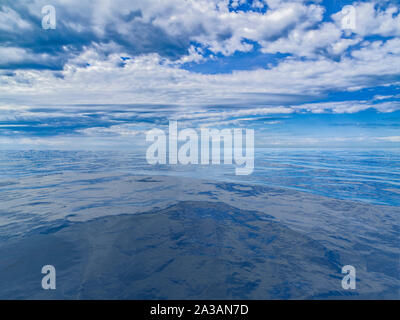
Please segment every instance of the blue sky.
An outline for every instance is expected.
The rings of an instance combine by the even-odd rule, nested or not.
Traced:
[[[341,147],[398,148],[400,144],[400,26],[399,1],[353,1],[209,0],[139,0],[135,1],[121,0],[21,1],[3,0],[0,5],[0,149],[7,149],[87,149],[122,148],[145,145],[145,131],[157,127],[164,128],[170,119],[178,120],[181,128],[209,126],[220,128],[244,127],[256,129],[256,147]],[[42,29],[42,7],[49,4],[56,8],[56,30]],[[342,8],[351,4],[355,15],[347,17]],[[345,17],[355,22],[350,29],[342,26]]]

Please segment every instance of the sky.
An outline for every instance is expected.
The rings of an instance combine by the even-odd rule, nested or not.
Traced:
[[[207,127],[220,128],[254,128],[256,147],[377,148],[400,148],[400,2],[395,0],[358,1],[328,0],[252,0],[96,0],[0,0],[0,149],[95,149],[126,148],[145,145],[146,130],[167,127],[169,120],[178,120],[179,129]],[[52,4],[56,11],[56,29],[44,29],[42,7]]]

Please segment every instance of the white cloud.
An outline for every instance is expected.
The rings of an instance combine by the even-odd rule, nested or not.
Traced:
[[[8,65],[11,67],[16,64],[22,63],[26,65],[29,64],[34,64],[39,65],[44,64],[48,64],[57,60],[57,58],[48,54],[44,53],[32,53],[30,50],[23,48],[7,46],[9,47],[0,47],[0,65]]]
[[[3,98],[12,100],[19,104],[41,102],[45,101],[49,104],[98,103],[147,103],[192,105],[225,103],[246,104],[275,103],[281,100],[281,104],[289,102],[292,95],[300,95],[318,96],[328,91],[351,91],[378,85],[396,84],[395,80],[400,74],[400,39],[392,39],[385,42],[379,41],[364,44],[359,50],[352,50],[352,57],[345,57],[337,62],[323,57],[313,60],[302,60],[287,58],[274,67],[267,69],[237,71],[227,74],[200,74],[181,69],[174,63],[155,54],[140,56],[126,62],[124,69],[119,66],[123,52],[105,57],[92,48],[88,49],[80,56],[69,62],[61,73],[62,77],[55,77],[52,71],[15,71],[15,77],[0,76],[0,94]],[[85,62],[90,64],[90,67],[79,66]]]
[[[16,29],[22,30],[26,30],[30,28],[31,24],[28,22],[22,19],[20,15],[14,10],[9,7],[5,6],[1,6],[0,9],[0,30],[3,32],[7,32],[12,31]]]
[[[395,111],[400,110],[400,101],[396,101],[386,102],[374,104],[369,101],[342,101],[338,102],[330,102],[318,103],[304,104],[291,107],[298,111],[304,110],[308,112],[315,113],[356,113],[370,108],[374,108],[381,112],[391,112]]]
[[[87,136],[120,136],[133,137],[143,133],[142,131],[138,130],[137,131],[136,125],[126,124],[122,124],[120,125],[116,125],[109,127],[94,127],[83,129],[77,131]]]
[[[378,35],[387,37],[400,36],[400,22],[399,7],[392,3],[387,8],[383,9],[379,7],[379,1],[372,1],[368,2],[357,2],[353,3],[356,15],[355,24],[355,29],[351,31],[360,36]],[[343,16],[340,11],[332,16],[337,25],[341,26],[341,20]]]
[[[154,5],[154,1],[146,1],[140,7],[143,13],[142,21],[147,22],[152,21],[154,25],[158,26],[172,36],[180,38],[184,37],[197,42],[214,52],[229,55],[236,51],[248,51],[252,49],[252,45],[242,42],[246,39],[258,42],[280,36],[288,29],[292,29],[298,24],[311,25],[322,19],[323,8],[315,5],[305,5],[300,2],[282,2],[278,5],[274,5],[271,9],[264,13],[251,11],[240,11],[236,12],[228,11],[228,1],[190,0],[185,2],[175,0],[161,3],[156,1],[157,6]]]
[[[193,41],[216,53],[229,55],[237,51],[242,51],[246,52],[252,49],[252,45],[243,41],[248,40],[259,42],[279,37],[287,31],[293,29],[298,25],[305,27],[313,25],[321,20],[324,11],[323,7],[313,4],[306,4],[302,1],[267,1],[269,8],[266,12],[259,11],[265,4],[261,1],[254,1],[253,6],[256,11],[229,11],[229,1],[223,0],[138,0],[134,1],[124,0],[104,0],[100,1],[76,0],[53,0],[52,4],[57,9],[57,16],[60,22],[59,28],[66,27],[76,33],[72,34],[79,37],[83,33],[94,33],[103,43],[112,40],[108,34],[110,29],[114,38],[124,38],[120,42],[132,47],[139,47],[144,44],[138,42],[150,42],[143,45],[157,49],[161,40],[155,33],[153,41],[148,39],[150,35],[146,31],[156,33],[158,28],[181,44],[188,44]],[[22,19],[16,11],[7,7],[0,11],[0,28],[14,34],[23,34],[31,23]],[[31,16],[41,19],[41,8],[45,3],[41,0],[34,0],[23,5],[28,9]],[[38,33],[43,32],[39,26],[35,26]],[[147,38],[140,37],[143,32]],[[23,4],[14,4],[19,7]]]
[[[262,47],[262,51],[268,53],[289,53],[299,56],[312,57],[316,57],[324,53],[337,56],[343,54],[348,48],[361,42],[364,36],[378,35],[386,37],[400,36],[400,21],[399,8],[394,5],[391,5],[385,9],[380,9],[376,1],[372,2],[358,2],[353,4],[355,11],[355,29],[353,30],[354,36],[350,38],[346,38],[347,31],[342,29],[342,22],[343,14],[341,11],[332,15],[333,22],[325,22],[318,25],[311,24],[311,29],[309,25],[298,24],[294,29],[289,32],[287,37],[281,37],[273,42],[267,41],[261,41]],[[314,22],[321,22],[322,18],[321,19]]]
[[[386,141],[393,142],[400,142],[400,136],[390,136],[386,137],[379,137],[375,139]]]
[[[400,38],[369,42],[363,40],[362,36],[371,34],[398,35],[399,16],[394,5],[384,10],[376,9],[370,4],[354,3],[359,13],[357,36],[345,39],[339,25],[339,15],[333,15],[334,22],[322,22],[324,8],[317,4],[307,4],[303,1],[290,1],[270,0],[263,2],[269,7],[265,13],[258,11],[228,11],[228,1],[205,0],[171,1],[152,0],[128,1],[124,0],[93,2],[87,0],[71,1],[55,0],[54,4],[60,11],[59,19],[63,19],[63,23],[74,23],[73,29],[87,28],[102,36],[111,25],[129,43],[131,34],[136,32],[127,16],[132,15],[133,20],[151,24],[158,27],[179,41],[198,41],[203,48],[192,44],[188,47],[188,54],[176,60],[165,58],[155,52],[132,56],[123,45],[112,41],[86,45],[78,55],[68,60],[60,73],[46,70],[15,70],[15,77],[0,73],[0,95],[4,101],[13,101],[15,105],[36,104],[112,103],[175,104],[186,106],[211,104],[266,105],[289,105],[305,96],[315,98],[332,91],[353,91],[378,85],[394,85],[400,74]],[[204,47],[229,55],[237,50],[248,51],[253,47],[243,39],[255,41],[261,44],[264,52],[285,52],[295,55],[281,60],[277,65],[253,70],[234,71],[226,74],[201,74],[181,69],[183,63],[204,61]],[[57,58],[45,53],[34,54],[29,50],[12,46],[0,47],[0,64],[30,63],[39,64]],[[15,11],[3,8],[0,12],[0,26],[9,25],[6,17],[15,16],[15,32],[28,26]],[[351,112],[369,107],[370,103],[358,102],[348,102],[331,107],[334,112]],[[39,17],[42,1],[37,0],[27,3],[30,13]],[[398,103],[386,102],[372,106],[380,110],[397,110]],[[356,46],[350,53],[334,60],[328,55],[342,55],[349,47]],[[326,105],[307,106],[314,112],[323,111]],[[124,61],[125,67],[121,67],[121,56],[131,56],[131,60]],[[366,25],[363,19],[371,20],[371,25]],[[67,45],[63,52],[72,51]],[[255,7],[261,8],[260,0]],[[234,6],[243,2],[237,1]]]

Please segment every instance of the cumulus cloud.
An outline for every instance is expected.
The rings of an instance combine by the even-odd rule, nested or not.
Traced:
[[[154,0],[51,1],[57,11],[57,30],[41,30],[41,7],[49,3],[43,0],[24,2],[4,0],[0,6],[0,68],[6,69],[0,72],[0,106],[11,106],[19,112],[9,110],[1,115],[4,121],[16,117],[20,120],[50,116],[67,125],[74,115],[82,119],[81,127],[75,129],[86,134],[119,134],[137,129],[122,127],[107,114],[107,126],[102,127],[90,122],[90,115],[74,113],[73,104],[109,104],[105,113],[114,109],[116,104],[143,104],[146,110],[131,114],[137,120],[155,121],[167,114],[183,121],[220,121],[226,124],[272,114],[287,114],[298,112],[325,113],[352,113],[372,108],[382,112],[393,112],[400,108],[395,94],[369,99],[350,98],[346,101],[322,103],[309,103],[336,92],[354,92],[379,86],[389,86],[399,91],[400,63],[399,14],[398,6],[387,1],[354,2],[356,13],[356,28],[350,33],[341,28],[342,12],[328,12],[321,1],[241,0],[172,0],[168,1]],[[272,55],[277,62],[235,71],[223,58],[228,57],[237,58],[238,52],[247,57],[244,53]],[[203,73],[192,71],[188,64],[206,64],[210,60],[228,64],[225,73]],[[28,106],[64,106],[59,114],[32,112],[24,108]],[[152,110],[153,105],[165,106]],[[225,106],[237,109],[225,110]],[[103,117],[98,111],[95,117]],[[128,110],[119,110],[127,115]]]
[[[400,72],[400,39],[395,38],[385,41],[363,42],[359,49],[352,51],[351,56],[337,61],[321,57],[311,60],[300,60],[289,57],[284,59],[276,66],[269,68],[259,68],[255,70],[245,70],[222,74],[201,74],[182,69],[169,59],[163,58],[157,54],[143,55],[125,61],[121,58],[127,53],[111,54],[106,57],[94,48],[88,48],[78,56],[68,62],[62,71],[57,73],[43,70],[20,71],[16,70],[14,76],[0,75],[0,93],[3,98],[21,102],[57,104],[88,103],[146,103],[190,105],[235,103],[239,104],[290,103],[293,97],[301,100],[301,96],[316,97],[331,91],[354,91],[379,85],[396,85]]]
[[[104,0],[100,1],[76,0],[68,1],[54,0],[53,5],[57,8],[58,28],[49,32],[41,29],[41,7],[46,4],[44,0],[35,0],[25,3],[6,0],[0,8],[0,28],[3,32],[0,43],[23,49],[26,55],[19,54],[19,63],[11,64],[13,68],[30,68],[34,67],[60,69],[69,61],[91,47],[104,54],[124,52],[132,56],[155,53],[159,55],[182,63],[203,61],[205,52],[225,55],[256,50],[256,43],[263,53],[287,53],[295,56],[318,57],[322,55],[339,56],[349,48],[360,43],[365,36],[376,35],[391,37],[399,35],[400,18],[397,6],[390,4],[385,7],[378,6],[376,1],[370,2],[355,2],[356,22],[353,36],[347,38],[341,27],[342,12],[338,12],[327,17],[325,8],[317,1],[294,0],[290,1],[270,0],[233,1],[223,0],[173,0],[169,1],[149,0],[130,1],[126,0]],[[9,62],[3,57],[0,67],[6,67]]]
[[[387,37],[400,36],[400,11],[397,4],[386,1],[377,1],[363,2],[354,2],[353,6],[355,9],[355,21],[353,33],[365,37],[365,36],[378,35]],[[343,15],[342,11],[331,16],[338,26],[340,26]],[[389,5],[386,7],[382,7],[382,4]]]
[[[48,3],[43,0],[35,0],[25,3],[9,0],[5,0],[0,7],[0,29],[3,33],[0,39],[0,44],[11,45],[22,48],[33,56],[37,54],[45,54],[57,57],[58,63],[50,62],[47,67],[61,69],[69,59],[79,54],[90,46],[95,45],[105,48],[104,44],[115,44],[104,51],[105,54],[123,51],[131,55],[136,55],[156,53],[163,57],[177,60],[188,55],[193,57],[194,47],[206,49],[214,54],[231,55],[237,52],[247,52],[254,49],[254,43],[264,46],[265,42],[277,40],[292,30],[305,29],[321,21],[324,11],[322,6],[315,4],[307,4],[303,1],[250,1],[250,6],[245,10],[239,10],[244,1],[208,0],[172,0],[168,1],[152,0],[129,1],[125,0],[105,0],[99,1],[77,0],[66,1],[56,0],[52,2],[57,11],[57,29],[48,32],[41,29],[41,8]],[[31,61],[22,61],[17,65],[12,68],[32,68]],[[0,67],[7,67],[3,62]],[[32,56],[30,60],[38,60]]]
[[[399,7],[393,4],[383,8],[378,1],[370,2],[353,2],[354,15],[352,17],[354,25],[349,34],[349,30],[343,28],[342,21],[349,12],[343,10],[331,15],[331,21],[322,22],[322,17],[313,24],[309,25],[298,25],[285,36],[271,42],[265,41],[261,42],[263,52],[274,53],[288,53],[304,57],[315,57],[322,54],[333,57],[342,55],[347,49],[360,43],[365,37],[378,35],[384,37],[398,37],[400,34],[400,22]]]
[[[45,53],[59,57],[57,67],[61,69],[68,59],[82,52],[87,46],[114,43],[108,52],[125,51],[132,55],[156,53],[163,57],[179,59],[187,55],[193,55],[194,45],[217,54],[230,55],[238,51],[247,52],[254,49],[254,43],[258,44],[263,52],[273,53],[280,52],[303,56],[310,56],[325,51],[331,54],[339,55],[349,47],[360,42],[360,38],[371,35],[392,36],[400,36],[400,19],[398,7],[393,4],[383,7],[377,6],[377,2],[355,2],[356,26],[353,37],[345,40],[341,26],[342,12],[337,12],[323,22],[326,9],[317,1],[312,2],[299,0],[286,1],[270,0],[235,1],[221,0],[172,0],[168,1],[152,0],[129,1],[125,0],[104,0],[100,1],[76,0],[66,1],[54,0],[53,5],[57,8],[58,28],[48,33],[41,29],[41,7],[47,3],[43,0],[34,0],[27,3],[5,0],[0,9],[0,29],[3,33],[0,43],[9,44],[30,50],[32,54]],[[20,68],[31,65],[21,63]],[[249,2],[245,10],[240,8]],[[55,67],[54,62],[50,66]]]

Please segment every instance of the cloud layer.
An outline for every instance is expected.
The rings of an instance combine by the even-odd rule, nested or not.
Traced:
[[[0,131],[8,140],[12,132],[34,135],[78,134],[88,136],[136,136],[142,123],[164,123],[170,117],[198,126],[214,123],[219,126],[248,124],[255,120],[266,125],[280,123],[281,119],[268,119],[274,115],[282,117],[298,114],[353,114],[373,109],[377,112],[397,114],[400,109],[400,11],[397,1],[336,1],[337,7],[326,1],[236,0],[140,0],[136,1],[114,0],[91,1],[87,0],[52,0],[57,14],[57,28],[53,30],[42,30],[42,8],[48,1],[36,0],[25,2],[5,0],[0,5]],[[342,27],[346,15],[341,7],[352,3],[354,11],[354,29]],[[375,140],[396,143],[396,133]],[[82,112],[81,105],[94,105],[93,112]],[[75,126],[71,124],[74,117],[79,120]],[[135,127],[126,121],[135,121]],[[114,118],[117,113],[123,120]]]

